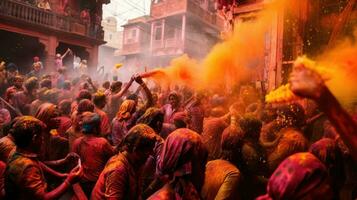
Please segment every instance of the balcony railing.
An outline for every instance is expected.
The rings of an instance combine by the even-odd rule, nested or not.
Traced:
[[[69,33],[74,33],[80,35],[86,36],[94,39],[103,40],[104,35],[101,27],[95,32],[94,28],[88,26],[84,24],[78,19],[71,17],[64,16],[53,12],[44,10],[22,2],[11,0],[0,0],[0,17],[6,17],[10,19],[18,20],[26,23],[35,25],[58,31],[61,31]]]
[[[156,49],[162,49],[177,48],[181,48],[183,47],[183,43],[181,39],[178,39],[172,38],[170,39],[166,39],[162,42],[161,40],[155,40],[154,39],[153,44],[152,48],[155,50]]]
[[[200,18],[204,21],[215,26],[220,28],[223,27],[223,21],[222,19],[218,17],[216,13],[213,13],[203,8],[195,2],[191,0],[187,0],[188,5],[187,6],[187,10]]]

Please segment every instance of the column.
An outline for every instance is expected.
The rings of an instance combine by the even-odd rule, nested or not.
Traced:
[[[152,54],[153,47],[154,33],[154,23],[156,22],[152,21],[151,24],[151,28],[150,43],[150,51]]]
[[[182,25],[181,32],[182,30],[181,35],[181,36],[183,51],[185,47],[185,40],[186,26],[186,15],[183,15],[182,18]]]
[[[164,48],[164,40],[165,26],[165,19],[162,19],[162,26],[161,41],[161,47]]]
[[[58,40],[56,36],[50,36],[46,38],[39,38],[39,42],[43,44],[45,48],[45,57],[43,61],[44,67],[46,72],[49,72],[55,70],[54,62],[55,62],[56,49],[58,45]]]
[[[88,71],[91,72],[95,72],[97,70],[98,62],[98,46],[94,46],[91,48],[86,50],[89,52],[88,67],[89,68]]]

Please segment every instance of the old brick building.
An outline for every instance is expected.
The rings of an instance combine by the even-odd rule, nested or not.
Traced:
[[[13,62],[20,66],[20,70],[25,72],[29,70],[29,66],[31,66],[33,56],[39,56],[44,62],[46,70],[52,69],[56,53],[64,53],[69,47],[74,54],[82,59],[88,59],[90,67],[97,67],[98,57],[98,46],[104,43],[103,38],[103,32],[100,23],[102,12],[102,4],[109,3],[109,0],[103,0],[99,1],[91,0],[49,0],[51,10],[40,9],[33,1],[17,0],[2,0],[0,3],[0,37],[2,42],[0,50],[0,58],[8,62]],[[80,19],[80,12],[87,7],[90,13],[90,20],[87,24]],[[68,56],[64,61],[65,65],[70,66],[73,64],[73,56]]]
[[[123,44],[122,55],[125,56],[125,65],[136,71],[142,71],[148,68],[168,65],[171,59],[183,54],[187,54],[191,57],[198,59],[203,58],[214,44],[218,41],[223,20],[214,13],[213,5],[214,1],[204,0],[168,0],[162,1],[156,0],[152,2],[150,16],[145,16],[135,19],[130,20],[124,26]]]

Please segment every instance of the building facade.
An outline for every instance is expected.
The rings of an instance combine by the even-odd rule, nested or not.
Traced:
[[[102,21],[102,25],[104,33],[104,40],[106,44],[99,46],[99,64],[98,62],[99,71],[105,73],[111,73],[115,65],[122,62],[123,61],[123,57],[119,54],[121,50],[122,46],[122,43],[123,31],[118,31],[118,27],[117,20],[115,17],[107,17]]]
[[[357,8],[355,0],[342,0],[338,1],[332,0],[301,0],[297,1],[290,1],[283,9],[276,12],[271,23],[271,28],[267,31],[265,43],[261,48],[265,48],[265,55],[260,59],[264,61],[260,75],[257,79],[263,82],[267,90],[271,90],[283,83],[286,83],[294,61],[298,56],[305,55],[312,57],[320,54],[327,48],[331,48],[340,37],[353,36],[354,28],[357,22]],[[216,3],[217,12],[227,16],[232,16],[232,22],[225,21],[225,24],[243,23],[253,18],[251,17],[270,4],[272,0],[217,0]]]
[[[223,24],[223,20],[216,15],[213,11],[213,2],[206,0],[168,0],[162,1],[154,0],[151,5],[150,16],[145,16],[135,19],[130,20],[124,25],[123,48],[121,53],[125,58],[125,65],[137,71],[144,71],[156,67],[164,67],[169,65],[170,61],[174,58],[184,54],[197,59],[203,58],[209,51],[213,45],[219,41],[220,29]]]
[[[51,71],[54,69],[54,60],[57,53],[63,54],[68,48],[71,49],[74,55],[67,56],[64,60],[64,64],[68,67],[73,66],[73,57],[76,56],[88,60],[88,66],[92,68],[96,67],[98,63],[98,46],[105,43],[103,39],[103,31],[100,24],[102,13],[102,5],[111,2],[107,0],[96,1],[92,0],[80,0],[76,1],[72,0],[49,0],[49,4],[50,8],[44,9],[37,6],[34,1],[2,0],[0,3],[0,38],[10,38],[3,42],[0,51],[0,57],[7,62],[14,62],[20,67],[20,71],[30,71],[29,67],[32,63],[32,57],[39,56],[43,62],[46,70]],[[88,14],[85,19],[82,15],[82,11],[88,8]]]

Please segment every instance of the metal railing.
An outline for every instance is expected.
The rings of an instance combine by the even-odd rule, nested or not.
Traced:
[[[1,16],[31,24],[40,26],[55,30],[60,31],[82,35],[92,38],[102,40],[104,36],[101,26],[97,33],[93,33],[92,28],[88,26],[83,23],[78,19],[71,17],[66,16],[56,13],[42,9],[36,7],[27,3],[13,0],[0,0],[0,18]]]

